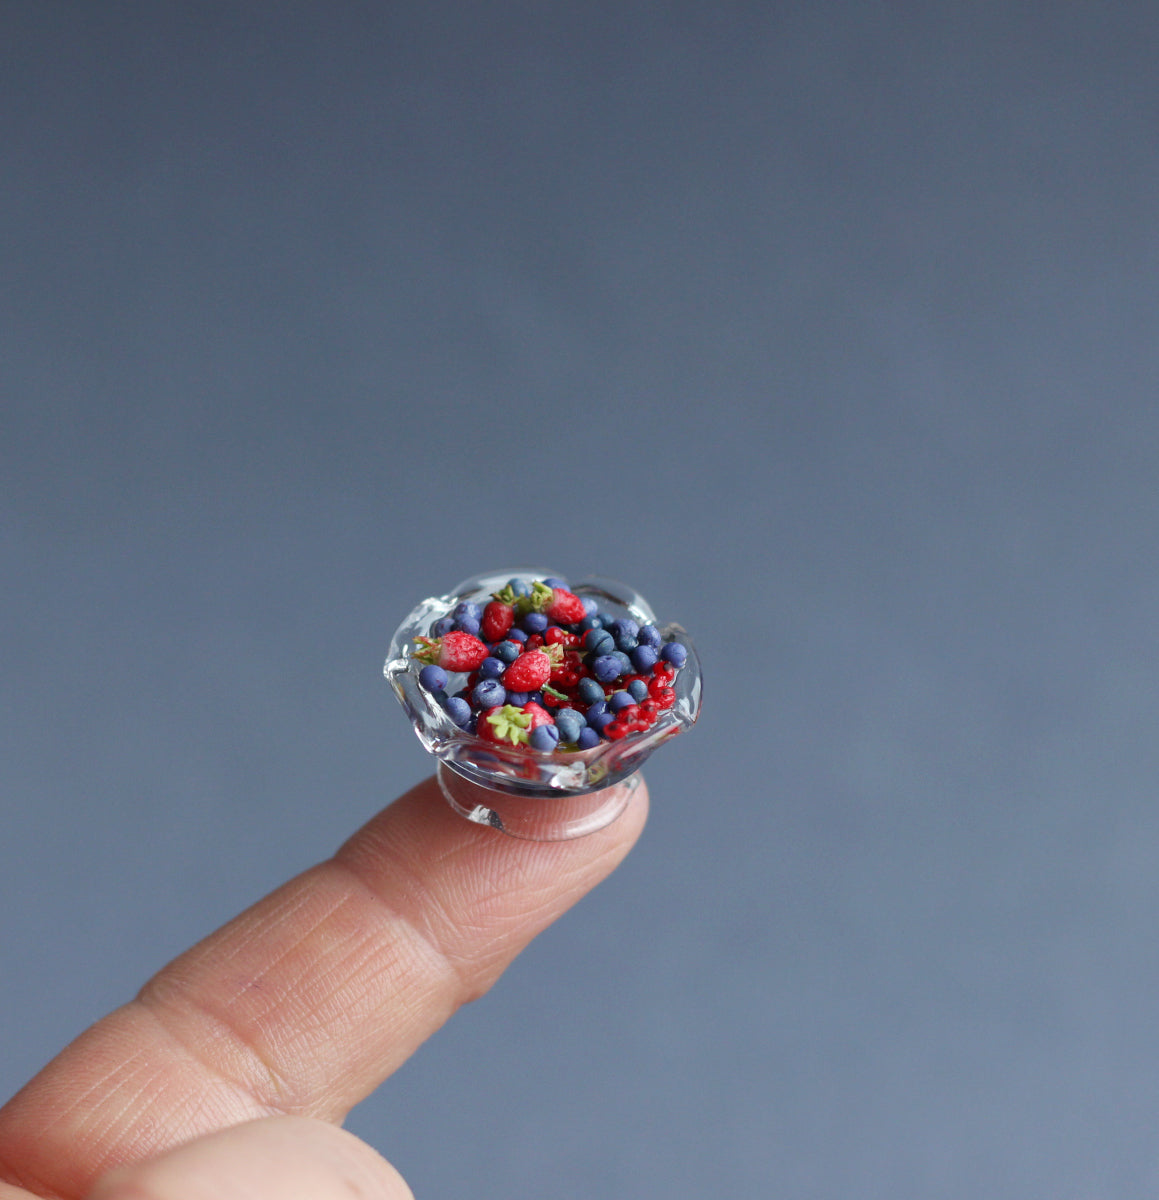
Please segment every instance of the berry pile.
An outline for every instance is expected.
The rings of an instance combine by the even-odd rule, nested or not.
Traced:
[[[680,642],[664,639],[656,626],[603,614],[595,600],[574,595],[561,579],[526,580],[514,577],[484,605],[465,600],[431,626],[429,636],[417,638],[412,657],[422,665],[418,681],[443,707],[454,724],[486,741],[543,752],[584,750],[649,729],[676,700],[674,681],[688,653]]]

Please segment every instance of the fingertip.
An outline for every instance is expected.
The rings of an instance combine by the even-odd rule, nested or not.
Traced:
[[[423,838],[442,857],[459,852],[463,847],[490,844],[515,848],[519,845],[568,843],[578,855],[596,856],[606,852],[609,847],[621,845],[625,854],[638,838],[646,822],[649,806],[649,791],[642,774],[638,772],[613,787],[589,794],[593,807],[601,807],[616,797],[625,797],[619,816],[604,826],[582,836],[538,839],[506,836],[502,830],[482,821],[466,819],[450,805],[436,775],[429,776],[382,810],[348,840],[343,850],[365,839],[367,835],[382,827]],[[485,788],[463,781],[456,785],[483,804],[493,795]],[[539,804],[559,812],[567,803],[567,796],[556,800],[539,800]]]
[[[582,799],[620,810],[618,816],[606,825],[580,837],[538,840],[509,835],[483,822],[466,819],[450,806],[435,775],[422,781],[356,831],[335,857],[350,863],[380,862],[383,856],[404,861],[425,875],[436,869],[461,881],[478,899],[508,892],[513,885],[526,883],[542,876],[558,894],[570,891],[569,882],[586,892],[617,867],[637,842],[648,820],[650,792],[639,772],[611,788]],[[481,805],[488,800],[488,790],[463,783],[464,794]],[[557,816],[570,802],[564,796],[558,800],[531,800],[530,805],[549,806]]]

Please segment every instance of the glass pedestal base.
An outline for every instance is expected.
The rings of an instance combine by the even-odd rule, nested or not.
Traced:
[[[529,841],[563,841],[585,836],[607,826],[622,814],[641,781],[639,772],[606,789],[579,794],[562,792],[558,795],[535,796],[484,787],[461,776],[443,761],[437,767],[437,779],[443,795],[454,810],[470,821],[496,829],[509,836]]]

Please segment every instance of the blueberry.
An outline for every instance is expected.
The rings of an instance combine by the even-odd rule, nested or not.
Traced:
[[[643,674],[649,672],[658,660],[657,650],[648,645],[641,643],[629,652],[629,656],[636,671]]]
[[[584,717],[573,709],[560,709],[556,716],[556,725],[559,731],[560,740],[569,743],[575,743],[579,737],[586,724]]]
[[[530,587],[524,580],[517,578],[508,579],[506,586],[510,588],[514,596],[519,597],[529,596],[530,592]]]
[[[443,690],[447,683],[447,672],[437,665],[427,665],[419,673],[419,682],[427,691],[436,692]]]
[[[616,713],[636,702],[632,695],[627,690],[621,690],[613,693],[608,700],[608,706],[609,710]]]
[[[614,650],[615,644],[613,636],[603,629],[591,629],[583,635],[583,645],[586,650],[597,656],[610,653]]]
[[[647,684],[641,679],[633,679],[628,685],[627,690],[638,704],[648,699],[649,694]]]
[[[431,630],[431,636],[435,638],[441,637],[454,629],[455,619],[450,616],[444,616],[434,623]]]
[[[602,732],[603,729],[615,719],[614,714],[605,710],[601,712],[594,712],[589,709],[587,716],[587,722],[588,726],[597,732]]]
[[[479,621],[482,615],[482,609],[480,605],[476,603],[468,601],[462,601],[456,605],[452,612],[452,616],[457,620],[468,618]]]
[[[621,664],[613,654],[597,656],[590,665],[591,672],[595,679],[602,683],[608,683],[614,681],[621,673]]]
[[[491,653],[494,658],[505,664],[509,664],[514,661],[522,651],[520,644],[511,640],[505,640],[496,644],[492,649]]]
[[[581,631],[585,631],[592,629],[603,629],[603,618],[598,615],[593,613],[586,616],[581,622],[579,627]]]
[[[566,581],[557,577],[549,577],[542,580],[543,585],[552,588],[558,588],[570,591],[570,587]]]
[[[619,668],[618,674],[625,675],[634,673],[634,669],[631,660],[626,653],[620,650],[616,650],[607,656],[617,661]]]
[[[497,656],[489,656],[483,660],[478,669],[479,679],[494,679],[499,677],[506,668],[506,663]]]
[[[590,749],[599,744],[601,740],[600,736],[596,729],[589,726],[581,730],[576,740],[577,747],[582,750]]]
[[[543,752],[549,752],[555,749],[560,739],[560,732],[554,724],[544,724],[533,729],[529,735],[529,744],[533,749]]]
[[[471,693],[471,699],[474,706],[480,710],[503,705],[507,698],[507,694],[501,683],[497,679],[481,679]]]
[[[466,615],[456,619],[454,625],[454,629],[478,637],[480,630],[480,620],[470,615]]]
[[[676,668],[682,667],[685,663],[687,659],[687,650],[680,642],[670,642],[666,644],[661,652],[661,658]]]
[[[449,717],[456,726],[466,727],[473,715],[470,704],[465,700],[459,697],[450,697],[445,702],[444,706]]]
[[[622,639],[626,640],[630,639],[634,644],[637,639],[639,631],[639,624],[630,618],[619,618],[607,626],[619,645]]]
[[[543,633],[546,629],[549,623],[548,617],[543,613],[533,611],[526,614],[521,621],[521,626],[528,634],[535,633]]]
[[[649,647],[659,652],[662,642],[662,637],[656,626],[649,624],[640,626],[637,636],[638,643]]]
[[[508,691],[506,698],[506,703],[515,707],[520,708],[528,702],[529,694],[520,692]]]
[[[521,643],[525,642],[528,636],[526,631],[517,627],[513,627],[509,632],[507,636],[509,640],[517,641]]]
[[[591,704],[603,701],[604,697],[604,690],[594,679],[585,676],[578,682],[578,697],[584,704]]]
[[[532,702],[542,707],[544,703],[544,695],[542,691],[537,689],[527,694],[529,699],[525,702]]]

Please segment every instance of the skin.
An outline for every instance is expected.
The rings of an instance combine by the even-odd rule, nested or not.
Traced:
[[[371,820],[330,859],[294,878],[166,966],[133,999],[81,1035],[0,1110],[0,1200],[46,1197],[100,1200],[338,1200],[401,1200],[412,1193],[387,1160],[340,1127],[346,1113],[398,1067],[462,1005],[484,994],[527,943],[612,871],[635,843],[647,817],[647,788],[637,788],[622,816],[606,829],[572,842],[519,842],[455,816],[428,779]]]

